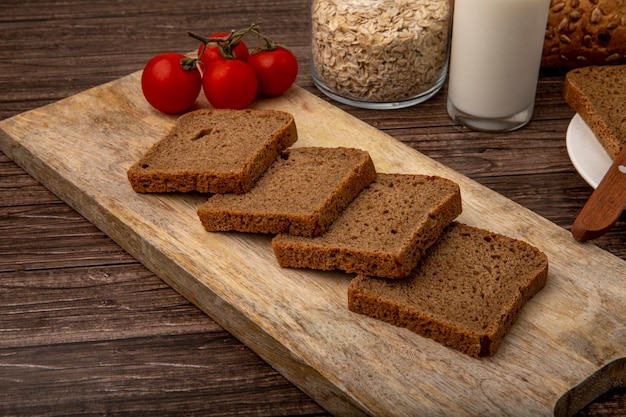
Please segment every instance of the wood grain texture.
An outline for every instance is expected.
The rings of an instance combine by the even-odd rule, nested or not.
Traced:
[[[20,392],[22,396],[2,397],[2,415],[27,415],[28,399],[45,394],[38,403],[42,415],[98,414],[137,415],[137,408],[162,409],[165,415],[328,415],[276,372],[120,248],[0,152],[0,332],[12,331],[13,338],[0,350],[0,365],[43,340],[35,335],[45,327],[48,342],[38,355],[22,355],[19,366],[1,366],[0,388]],[[217,5],[198,0],[179,2],[157,0],[147,3],[135,0],[122,2],[70,0],[66,2],[9,0],[0,2],[0,119],[8,118],[139,70],[151,55],[165,50],[188,51],[195,46],[181,33],[190,28],[200,32],[258,23],[293,48],[301,63],[297,84],[320,97],[311,82],[308,65],[306,0],[259,1],[237,0]],[[591,192],[570,164],[564,145],[565,129],[574,112],[561,100],[562,74],[554,72],[541,74],[533,120],[525,129],[507,134],[479,134],[454,127],[445,113],[445,90],[425,104],[389,113],[334,105],[521,204],[567,230]],[[127,362],[122,375],[119,366],[98,366],[98,353],[91,353],[94,343],[74,341],[70,350],[62,341],[77,328],[92,329],[88,339],[123,344],[137,353],[137,360]],[[585,407],[577,416],[619,416],[626,410],[626,392],[618,387]],[[626,260],[626,219],[623,214],[613,231],[592,243]],[[149,359],[153,356],[167,356],[175,348],[177,363],[186,372],[169,374],[166,391],[159,382],[163,368]],[[41,353],[58,364],[71,363],[75,354],[87,358],[82,367],[38,366]],[[123,308],[108,310],[105,333],[98,319],[102,304],[115,305],[116,298],[124,298]],[[75,284],[95,274],[106,291],[90,296],[91,288]],[[70,413],[69,390],[82,392],[84,401],[80,412]],[[94,368],[102,378],[88,390],[81,384],[93,378]],[[53,320],[45,321],[48,305],[56,305]],[[154,334],[132,337],[146,325]],[[203,330],[185,325],[190,320],[204,324]],[[198,336],[206,342],[200,350],[194,349]],[[146,390],[133,390],[134,381],[141,381]],[[158,313],[159,320],[150,322],[149,309]],[[144,282],[155,287],[149,291],[137,290]],[[274,384],[249,383],[271,377]],[[197,354],[204,354],[203,367],[197,366]],[[148,341],[175,339],[175,345]],[[187,390],[189,379],[197,382],[194,390]],[[129,291],[135,296],[131,306],[125,293]],[[74,300],[70,308],[64,308],[62,300]],[[120,281],[120,271],[126,271],[128,278]],[[18,303],[22,306],[17,312],[11,306]],[[241,360],[230,360],[231,355],[239,355]]]
[[[299,134],[298,146],[348,146],[368,150],[379,172],[417,173],[444,176],[461,184],[464,207],[461,221],[531,242],[545,252],[551,261],[547,287],[531,301],[493,359],[475,360],[406,331],[347,312],[345,297],[350,275],[283,269],[276,265],[268,236],[231,233],[205,233],[197,218],[196,209],[207,198],[201,195],[141,195],[133,192],[125,175],[129,166],[174,124],[175,118],[157,113],[144,102],[137,73],[0,122],[0,149],[179,292],[202,309],[333,414],[366,414],[490,415],[494,413],[552,415],[560,397],[613,362],[624,362],[624,325],[626,293],[621,281],[626,277],[626,262],[604,251],[574,242],[569,233],[530,211],[411,148],[296,86],[280,98],[256,101],[255,107],[284,110],[294,114]],[[570,415],[592,399],[579,395],[558,406],[556,414]],[[618,372],[607,372],[603,382],[609,388],[624,376]],[[605,332],[595,332],[601,323]]]

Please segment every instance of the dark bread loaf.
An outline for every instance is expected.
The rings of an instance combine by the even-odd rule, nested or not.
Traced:
[[[434,243],[444,228],[461,213],[461,196],[458,184],[444,178],[421,175],[379,173],[374,181],[359,194],[322,236],[307,238],[282,234],[273,239],[272,244],[279,265],[283,267],[308,268],[322,270],[340,269],[349,272],[393,278],[406,277],[417,264],[424,251]]]
[[[549,13],[542,58],[542,68],[572,68],[593,65],[618,64],[626,61],[626,0],[552,0]]]
[[[217,194],[210,197],[207,202],[198,209],[198,215],[206,231],[235,231],[257,233],[288,233],[307,236],[312,236],[322,234],[342,211],[359,193],[362,189],[374,180],[376,173],[374,165],[368,153],[362,150],[349,148],[302,147],[290,149],[284,152],[259,180],[255,186],[247,193],[239,195],[233,194]]]
[[[548,259],[541,251],[525,242],[453,221],[440,238],[427,252],[420,264],[408,278],[396,280],[368,277],[360,274],[351,282],[348,292],[348,306],[351,311],[367,315],[410,330],[474,357],[484,357],[493,355],[500,345],[502,339],[515,321],[525,303],[544,287],[547,277]]]
[[[563,93],[565,101],[581,116],[611,157],[615,159],[626,142],[626,65],[618,65],[616,66],[595,66],[573,69],[566,74]]]
[[[207,193],[243,193],[251,189],[255,182],[276,159],[281,151],[295,143],[297,139],[297,131],[293,116],[285,112],[273,110],[231,110],[203,109],[187,113],[179,118],[173,128],[160,140],[136,163],[128,171],[128,178],[135,192],[182,192],[197,191]]]

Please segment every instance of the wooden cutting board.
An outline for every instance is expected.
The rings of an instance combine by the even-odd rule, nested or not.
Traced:
[[[334,415],[518,416],[570,415],[604,391],[626,382],[626,262],[590,244],[577,243],[568,231],[423,155],[296,86],[280,98],[260,101],[256,107],[286,110],[295,116],[300,138],[296,146],[351,146],[369,151],[379,172],[437,174],[459,182],[465,210],[458,220],[531,242],[549,255],[550,269],[547,286],[529,302],[493,358],[477,360],[405,330],[347,311],[346,294],[350,278],[348,274],[282,269],[275,262],[269,236],[205,232],[196,216],[196,208],[205,201],[202,195],[139,195],[132,191],[126,178],[126,169],[173,125],[175,119],[150,109],[141,95],[140,72],[0,122],[0,150],[87,218],[160,277],[223,326]]]

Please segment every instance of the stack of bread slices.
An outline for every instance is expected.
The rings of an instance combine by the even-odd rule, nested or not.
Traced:
[[[354,275],[347,294],[349,310],[406,328],[477,358],[493,355],[525,303],[546,284],[548,260],[541,251],[525,242],[460,223],[456,219],[462,211],[460,185],[442,177],[399,173],[377,173],[368,152],[359,149],[339,147],[290,147],[298,140],[294,117],[286,112],[270,110],[224,110],[202,109],[181,116],[174,127],[128,170],[128,179],[136,192],[187,192],[193,190],[211,194],[197,212],[202,225],[208,232],[231,231],[273,234],[272,247],[280,267],[325,270],[341,270]]]

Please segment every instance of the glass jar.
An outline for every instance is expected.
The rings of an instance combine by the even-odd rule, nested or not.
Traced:
[[[439,91],[447,75],[453,0],[311,0],[311,69],[314,82],[323,93],[340,102],[358,107],[378,109],[407,107],[427,100]]]

